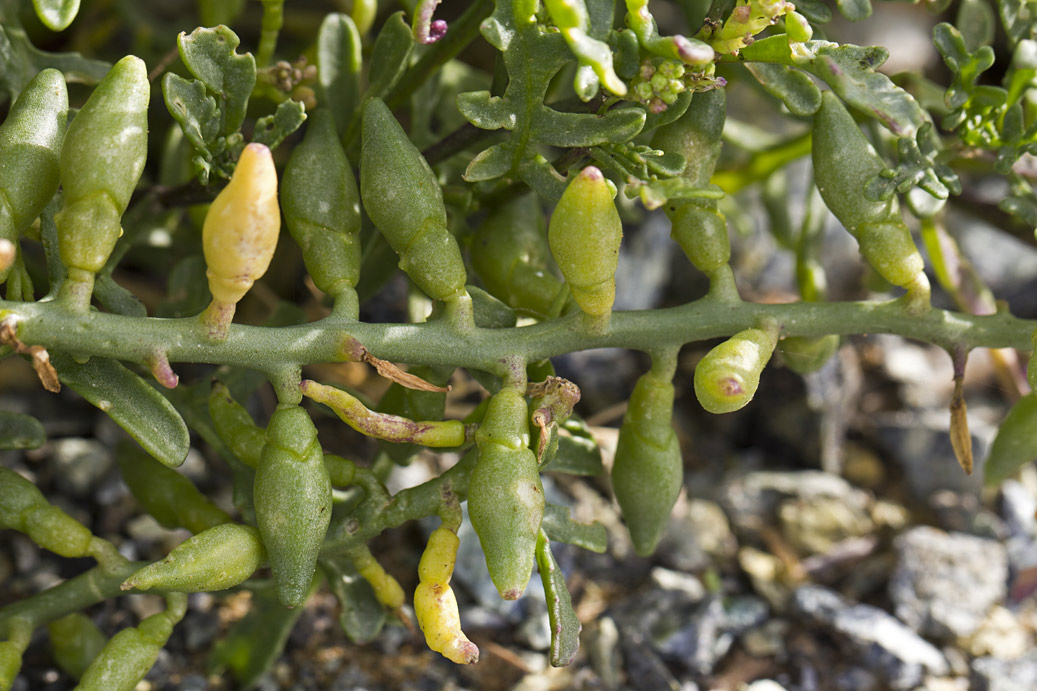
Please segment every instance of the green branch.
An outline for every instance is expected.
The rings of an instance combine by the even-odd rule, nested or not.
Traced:
[[[277,376],[293,366],[350,360],[345,343],[354,338],[379,358],[415,364],[450,365],[504,374],[504,360],[515,356],[530,362],[581,350],[612,347],[646,350],[729,336],[757,324],[762,316],[778,321],[784,337],[890,333],[948,348],[1005,347],[1029,350],[1037,321],[1020,319],[1005,313],[982,317],[935,309],[922,316],[907,312],[902,301],[762,304],[704,299],[674,308],[614,313],[609,331],[597,335],[584,328],[578,314],[534,325],[501,329],[474,329],[461,334],[440,320],[421,324],[380,324],[360,323],[332,316],[317,322],[284,328],[232,325],[226,342],[212,343],[195,319],[148,319],[96,312],[73,314],[55,303],[21,303],[0,301],[0,318],[16,318],[19,338],[25,343],[79,356],[104,356],[143,364],[156,352],[165,352],[169,361],[243,366]]]

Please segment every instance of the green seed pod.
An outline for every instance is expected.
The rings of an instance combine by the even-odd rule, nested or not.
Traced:
[[[694,387],[699,402],[707,411],[718,414],[735,411],[745,406],[753,397],[758,387],[760,374],[770,358],[776,345],[777,334],[769,330],[754,328],[739,332],[707,353],[695,368]]]
[[[258,530],[252,527],[228,522],[203,531],[185,541],[172,550],[163,560],[150,564],[137,571],[122,584],[122,589],[156,590],[181,592],[205,592],[222,590],[236,586],[251,576],[267,558]]]
[[[641,556],[647,556],[653,552],[665,529],[669,516],[681,489],[683,480],[680,447],[671,423],[674,395],[674,388],[671,382],[650,371],[640,377],[630,398],[628,410],[621,425],[614,463],[611,474],[613,490],[622,512],[636,551]]]
[[[815,180],[824,202],[836,217],[858,241],[861,253],[882,277],[894,285],[908,287],[918,282],[925,265],[907,228],[902,221],[896,197],[883,201],[871,201],[864,195],[868,183],[885,169],[884,163],[871,146],[838,97],[831,90],[823,93],[821,106],[814,117],[812,154]]]
[[[381,99],[371,98],[364,105],[363,113],[360,187],[364,208],[373,222],[400,258],[400,266],[421,290],[434,299],[448,300],[464,295],[467,276],[458,244],[447,228],[447,217],[441,189],[433,172]]]
[[[17,675],[21,668],[22,658],[25,649],[18,646],[12,641],[2,641],[0,644],[0,689],[6,690],[11,688]]]
[[[838,349],[840,341],[839,336],[833,334],[817,338],[791,337],[783,339],[779,342],[778,347],[785,365],[790,369],[800,374],[805,374],[819,370],[824,364],[828,362]]]
[[[188,478],[160,463],[146,453],[128,445],[123,445],[117,455],[120,471],[124,480],[141,507],[167,528],[183,527],[196,534],[207,529],[230,521],[231,517],[202,494]]]
[[[333,296],[348,288],[354,288],[359,280],[361,253],[359,234],[361,225],[359,193],[350,163],[341,147],[330,111],[322,108],[309,115],[305,139],[293,151],[284,172],[281,189],[281,200],[286,224],[294,239],[301,247],[306,267],[318,289]]]
[[[61,261],[70,271],[70,277],[80,281],[93,279],[82,274],[76,279],[76,271],[94,274],[104,266],[121,232],[120,221],[143,170],[147,155],[147,111],[150,95],[146,66],[138,57],[127,56],[115,64],[95,89],[68,128],[60,160],[61,181],[64,192],[64,208],[56,217]]]
[[[539,205],[534,195],[524,195],[510,200],[493,211],[478,228],[472,241],[470,251],[472,266],[490,293],[516,310],[540,318],[549,316],[564,285],[552,272],[552,262]]]
[[[209,397],[209,411],[216,434],[231,450],[240,461],[251,468],[258,466],[266,439],[264,430],[256,425],[246,409],[232,397],[228,388],[221,382],[214,382]]]
[[[695,94],[687,111],[675,121],[657,130],[652,139],[652,147],[668,152],[678,153],[687,160],[682,176],[696,187],[708,187],[723,145],[722,133],[726,116],[726,96],[723,88]],[[730,242],[725,218],[717,209],[717,200],[696,200],[670,202],[665,208],[672,225],[671,236],[679,244],[693,266],[704,273],[709,274],[730,261]]]
[[[148,617],[138,627],[123,629],[110,639],[84,673],[77,689],[81,691],[132,691],[155,663],[159,653],[171,634],[174,621],[168,610]]]
[[[468,494],[468,511],[473,526],[480,540],[490,575],[501,596],[508,600],[518,599],[524,591],[534,566],[536,542],[544,512],[545,502],[536,456],[528,447],[529,438],[526,403],[521,393],[514,388],[505,388],[493,397],[476,437],[480,457],[470,479]]]
[[[615,297],[615,278],[622,235],[622,225],[609,187],[599,168],[588,166],[568,184],[551,217],[548,232],[548,240],[552,254],[571,290],[573,298],[582,310],[590,316],[603,319],[610,316]]]
[[[0,466],[0,528],[14,529],[24,533],[39,546],[66,557],[81,557],[90,554],[92,535],[88,529],[58,507],[50,504],[32,483],[13,471]]]
[[[59,180],[58,168],[68,109],[68,100],[64,77],[58,70],[48,68],[40,72],[27,84],[0,127],[0,237],[16,243],[18,238],[39,214],[57,191]],[[0,269],[0,282],[6,279],[9,268]]]
[[[105,636],[91,619],[78,611],[49,623],[48,628],[54,660],[62,670],[74,678],[79,679],[106,644]]]
[[[256,517],[263,543],[267,550],[280,602],[292,608],[303,603],[307,595],[318,557],[331,516],[332,501],[330,480],[315,428],[308,414],[299,406],[280,405],[271,418],[266,435],[266,441],[256,474],[253,492]]]

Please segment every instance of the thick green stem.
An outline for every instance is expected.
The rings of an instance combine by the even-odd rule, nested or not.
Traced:
[[[1037,321],[1018,319],[1006,313],[977,316],[935,309],[920,315],[909,312],[901,301],[768,304],[720,302],[709,298],[674,308],[613,313],[608,334],[589,334],[578,313],[540,324],[502,329],[474,329],[461,333],[439,320],[421,324],[362,324],[333,315],[318,322],[283,328],[267,328],[233,324],[224,343],[212,343],[196,326],[196,319],[137,318],[96,312],[73,314],[54,303],[23,303],[0,301],[0,317],[18,321],[18,336],[24,343],[81,356],[101,356],[144,363],[158,347],[165,350],[169,361],[235,365],[270,372],[284,371],[286,363],[307,364],[348,360],[344,347],[350,337],[362,343],[372,354],[390,361],[472,368],[502,374],[509,357],[533,361],[581,350],[610,347],[646,350],[728,336],[755,325],[762,316],[776,320],[786,337],[889,333],[945,347],[1011,347],[1028,351]]]
[[[29,621],[34,629],[73,612],[79,611],[94,604],[126,593],[120,589],[121,583],[136,571],[146,565],[148,562],[127,562],[116,569],[107,570],[100,566],[95,567],[84,573],[59,585],[9,605],[0,610],[0,631],[4,631],[12,619],[21,618]]]
[[[263,0],[263,11],[260,42],[257,53],[257,66],[264,67],[269,64],[273,56],[284,18],[283,13],[284,0]]]

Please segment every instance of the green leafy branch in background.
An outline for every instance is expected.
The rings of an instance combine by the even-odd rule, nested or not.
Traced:
[[[250,53],[238,54],[236,50],[240,41],[233,31],[223,25],[210,29],[198,28],[189,35],[181,34],[176,39],[181,59],[195,79],[187,80],[171,72],[166,74],[162,82],[163,95],[169,112],[179,124],[194,151],[192,162],[200,181],[206,185],[212,175],[228,179],[246,142],[240,131],[257,78],[256,61]],[[253,140],[274,149],[306,119],[303,104],[298,101],[286,100],[279,104],[274,114],[259,119],[255,124]]]

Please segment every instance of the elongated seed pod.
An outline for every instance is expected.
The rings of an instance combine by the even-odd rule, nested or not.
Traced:
[[[330,295],[338,295],[345,287],[354,288],[359,280],[361,252],[359,233],[361,225],[359,191],[349,162],[340,144],[330,112],[322,107],[308,118],[306,137],[293,151],[284,172],[281,191],[281,198],[287,227],[302,250],[305,265],[317,288]]]
[[[0,467],[0,529],[5,528],[17,530],[26,534],[39,546],[65,557],[81,557],[90,554],[92,535],[90,530],[56,506],[49,503],[35,485],[12,470]]]
[[[204,319],[215,339],[224,339],[236,304],[259,278],[266,272],[276,247],[280,225],[280,214],[277,197],[277,177],[271,153],[265,145],[252,142],[243,150],[231,179],[209,207],[203,226],[203,249],[207,265],[208,284],[214,300]]]
[[[57,70],[49,68],[38,73],[24,88],[0,128],[0,238],[16,243],[20,235],[40,213],[56,192],[59,184],[59,163],[68,110],[68,98],[63,74]],[[10,267],[0,269],[0,282],[6,279]]]
[[[62,670],[74,678],[79,679],[106,644],[105,636],[90,618],[79,612],[75,612],[49,623],[48,628],[54,660]]]
[[[573,298],[582,310],[592,317],[606,318],[610,315],[615,298],[615,278],[622,235],[622,225],[610,190],[600,170],[590,165],[574,178],[566,188],[551,217],[548,232],[548,240],[552,254],[570,288]]]
[[[671,424],[674,395],[673,384],[650,370],[640,377],[629,400],[629,407],[621,426],[611,475],[613,491],[620,506],[636,552],[643,557],[651,554],[661,538],[683,482],[682,461],[678,440]]]
[[[111,638],[83,674],[77,691],[132,691],[155,663],[161,649],[168,640],[177,618],[168,610],[145,618],[139,626],[122,629]]]
[[[477,647],[467,638],[461,629],[457,601],[449,584],[454,568],[459,542],[456,534],[450,530],[441,526],[431,534],[418,566],[419,582],[414,597],[415,616],[430,648],[457,664],[470,664],[478,661],[479,652]]]
[[[267,550],[279,598],[283,605],[293,607],[302,604],[308,593],[316,562],[331,516],[332,501],[330,480],[315,428],[308,414],[299,406],[281,405],[274,413],[267,428],[266,441],[256,474],[253,492],[255,512],[262,540]]]
[[[696,395],[703,408],[712,413],[725,413],[743,408],[753,397],[758,387],[760,374],[770,358],[776,345],[777,335],[771,330],[752,328],[738,333],[709,351],[695,368],[694,383]]]
[[[371,98],[365,102],[363,112],[360,187],[364,208],[373,222],[400,258],[399,265],[422,291],[433,299],[450,300],[464,295],[467,275],[457,242],[447,228],[447,218],[441,190],[434,173],[381,99]]]
[[[146,66],[139,58],[128,55],[115,64],[96,88],[69,126],[60,158],[60,173],[64,196],[64,208],[56,217],[61,262],[69,269],[69,279],[92,285],[92,276],[104,266],[121,232],[120,221],[143,170],[147,155],[147,111],[150,95]]]
[[[163,559],[143,567],[130,576],[122,585],[122,589],[156,590],[179,592],[203,592],[223,590],[237,585],[249,578],[266,559],[266,553],[257,530],[253,527],[234,523],[225,523],[203,531],[183,542],[175,548]]]
[[[391,610],[397,610],[403,605],[405,596],[402,588],[396,579],[384,569],[365,545],[361,549],[354,550],[349,554],[358,572],[371,586],[375,594],[376,599]]]
[[[682,176],[698,187],[708,186],[723,144],[721,137],[726,117],[726,98],[724,89],[715,89],[711,91],[695,94],[687,111],[679,119],[657,130],[652,139],[652,147],[681,154],[687,160]],[[708,275],[730,261],[730,242],[725,218],[717,209],[717,200],[676,200],[666,205],[665,210],[672,224],[671,237],[679,244],[693,266]]]
[[[907,227],[902,221],[896,197],[883,201],[871,201],[864,194],[869,182],[884,170],[884,165],[838,97],[831,90],[823,93],[821,106],[814,117],[812,153],[815,179],[824,202],[836,217],[858,241],[861,253],[880,275],[894,285],[908,288],[923,278],[924,263]]]
[[[522,393],[512,388],[504,388],[492,398],[476,437],[480,458],[470,478],[468,508],[470,519],[480,540],[491,578],[503,599],[513,600],[521,596],[529,580],[535,560],[535,545],[543,517],[545,502],[536,455],[529,449],[528,412]]]
[[[542,318],[548,316],[564,285],[552,272],[552,261],[539,205],[534,195],[523,195],[507,202],[491,212],[475,233],[470,250],[473,268],[490,293],[516,310]]]

